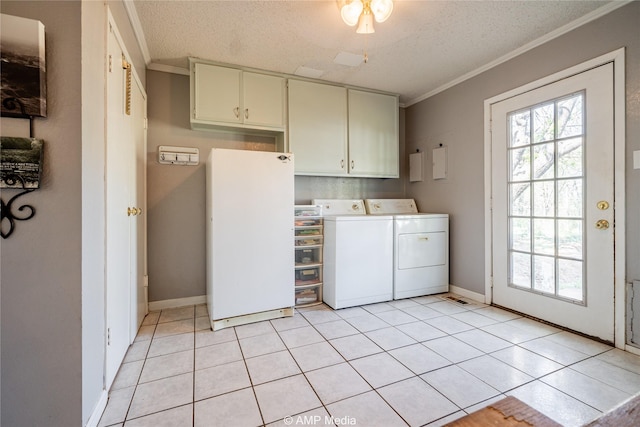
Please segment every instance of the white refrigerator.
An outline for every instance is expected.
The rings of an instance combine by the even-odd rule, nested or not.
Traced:
[[[293,315],[294,299],[294,166],[292,153],[283,153],[213,148],[210,153],[206,166],[206,212],[207,306],[213,330],[264,320]]]

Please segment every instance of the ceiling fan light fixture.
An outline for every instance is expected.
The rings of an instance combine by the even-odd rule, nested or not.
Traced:
[[[359,0],[340,0],[339,4],[342,20],[349,26],[355,26],[358,22],[363,9],[363,3]]]
[[[393,10],[393,0],[371,0],[370,4],[370,8],[375,18],[376,22],[382,23],[388,19],[391,14]]]
[[[358,25],[356,32],[360,34],[370,34],[375,32],[373,24],[374,19],[380,23],[386,21],[393,11],[393,0],[337,0],[338,6],[343,20],[347,25],[352,26]]]
[[[369,8],[367,7],[360,16],[358,21],[358,25],[356,33],[361,34],[371,34],[375,32],[374,25],[373,27],[374,17]]]

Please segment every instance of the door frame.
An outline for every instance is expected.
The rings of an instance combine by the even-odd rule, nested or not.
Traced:
[[[485,204],[484,208],[485,228],[485,303],[489,304],[493,302],[493,259],[492,168],[491,106],[496,103],[591,69],[607,63],[613,63],[614,71],[614,200],[614,343],[617,348],[626,349],[626,300],[625,295],[626,259],[625,246],[626,242],[625,209],[625,133],[626,114],[625,105],[625,49],[624,47],[603,55],[490,98],[484,101],[484,184]]]

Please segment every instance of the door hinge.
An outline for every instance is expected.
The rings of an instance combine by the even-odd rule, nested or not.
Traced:
[[[107,331],[107,344],[109,347],[110,343],[110,328],[108,328]]]
[[[108,57],[108,68],[109,72],[112,72],[112,57],[111,53]]]

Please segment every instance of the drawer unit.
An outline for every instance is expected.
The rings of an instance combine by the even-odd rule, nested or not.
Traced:
[[[322,247],[323,243],[323,236],[316,235],[314,236],[299,236],[295,237],[295,244],[296,248],[301,247],[318,246]]]
[[[318,265],[322,264],[322,247],[295,247],[295,261],[296,267],[303,266],[314,265]]]
[[[311,205],[296,205],[294,209],[294,231],[295,264],[294,269],[295,291],[295,303],[296,307],[313,305],[322,303],[323,249],[323,222],[321,206]]]
[[[319,284],[308,287],[296,288],[295,291],[295,306],[304,306],[318,304],[322,302],[321,286],[323,286]]]

